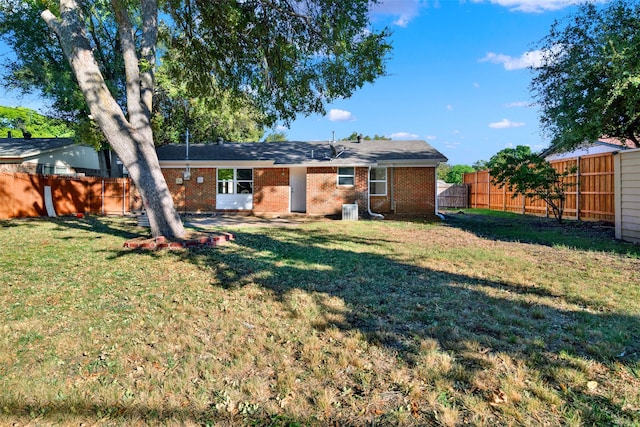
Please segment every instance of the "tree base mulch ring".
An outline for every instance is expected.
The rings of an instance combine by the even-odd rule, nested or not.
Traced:
[[[135,249],[155,250],[162,249],[179,249],[190,248],[213,247],[235,239],[233,233],[224,232],[217,234],[200,234],[183,239],[169,240],[163,236],[155,237],[140,237],[128,240],[124,244],[124,248]]]

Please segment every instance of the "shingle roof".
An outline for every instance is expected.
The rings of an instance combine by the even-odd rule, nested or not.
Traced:
[[[30,139],[16,138],[0,138],[0,158],[14,158],[21,159],[41,154],[53,150],[69,146],[73,146],[75,143],[73,139],[67,138],[34,138]]]
[[[442,162],[447,161],[446,157],[424,141],[415,140],[407,141],[383,140],[365,140],[361,143],[345,141],[339,141],[332,143],[325,141],[316,141],[304,142],[298,141],[259,143],[190,144],[189,149],[189,161],[269,161],[276,165],[323,164],[330,161],[334,164],[363,165],[369,164],[398,162],[409,163]],[[161,146],[157,148],[158,157],[160,161],[181,161],[186,160],[186,148],[185,144]],[[335,147],[337,153],[343,152],[337,157],[332,159],[331,144]]]

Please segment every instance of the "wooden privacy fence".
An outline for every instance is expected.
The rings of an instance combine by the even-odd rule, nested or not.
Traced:
[[[575,167],[576,171],[564,179],[566,183],[571,184],[566,189],[567,198],[565,204],[564,217],[582,220],[599,220],[613,223],[615,219],[614,198],[614,162],[612,153],[604,153],[554,161],[550,162],[554,168],[561,173]],[[470,207],[548,216],[553,214],[544,201],[521,196],[512,197],[514,193],[508,191],[506,187],[500,188],[492,184],[488,169],[483,171],[464,174],[464,182],[470,186]]]
[[[65,215],[79,213],[108,214],[124,214],[130,212],[131,200],[131,186],[129,178],[71,177],[52,175],[38,175],[22,173],[0,173],[0,219],[43,216],[47,215],[45,200],[45,188],[50,186],[53,209],[57,215]]]
[[[456,184],[446,183],[442,181],[438,181],[437,192],[437,202],[438,208],[469,208],[469,184]]]

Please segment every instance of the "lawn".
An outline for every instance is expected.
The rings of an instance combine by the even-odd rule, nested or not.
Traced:
[[[562,226],[548,219],[470,211],[448,216],[446,222],[396,221],[318,221],[291,228],[233,228],[236,240],[215,248],[152,252],[123,249],[125,240],[145,233],[129,219],[98,217],[3,221],[0,230],[0,425],[330,425],[640,425],[640,247],[615,241],[610,227],[570,222]]]

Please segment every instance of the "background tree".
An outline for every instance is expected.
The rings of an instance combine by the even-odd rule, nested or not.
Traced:
[[[450,183],[454,183],[459,184],[463,182],[463,178],[465,173],[474,172],[476,170],[472,167],[467,165],[458,164],[451,167],[447,172],[444,178],[445,182]]]
[[[369,0],[360,0],[347,2],[318,0],[301,3],[287,0],[264,0],[197,2],[186,0],[168,0],[161,5],[168,18],[161,26],[158,22],[158,4],[156,0],[143,0],[139,2],[60,0],[59,4],[37,0],[11,0],[0,4],[0,30],[19,56],[24,51],[17,41],[16,30],[28,25],[37,11],[58,40],[80,90],[89,112],[129,172],[141,195],[148,212],[152,235],[183,236],[184,230],[158,163],[155,151],[152,126],[152,103],[156,82],[155,67],[157,56],[161,55],[172,79],[185,82],[188,91],[209,97],[224,94],[234,102],[247,102],[262,112],[267,124],[273,124],[276,120],[291,121],[299,114],[324,113],[324,103],[350,96],[356,89],[384,74],[384,65],[389,51],[388,32],[369,28]],[[125,78],[110,81],[108,71],[109,61],[101,57],[102,35],[113,43],[114,64]],[[64,62],[59,49],[49,48],[53,37],[40,46],[58,63]],[[159,38],[166,48],[157,51]]]
[[[39,138],[74,137],[74,131],[69,123],[57,118],[53,118],[42,115],[31,109],[20,107],[8,107],[0,106],[0,138],[6,138],[11,131],[14,138],[23,137],[24,130],[30,133],[32,137]]]
[[[446,177],[452,166],[448,163],[446,162],[442,162],[437,165],[436,170],[437,179],[440,180],[445,181]]]
[[[488,161],[484,160],[476,160],[472,165],[472,169],[473,167],[474,171],[479,171],[488,169]]]
[[[518,146],[514,148],[505,148],[489,159],[489,166],[492,183],[502,188],[506,186],[508,190],[513,192],[513,197],[520,195],[545,201],[551,209],[556,219],[561,223],[566,199],[566,188],[574,184],[567,183],[565,178],[575,171],[570,168],[560,173],[548,162],[536,153],[532,153],[529,146]]]
[[[587,141],[592,141],[604,136],[631,140],[640,148],[640,4],[636,1],[616,0],[604,6],[591,3],[580,6],[577,13],[562,22],[555,21],[548,35],[540,42],[540,48],[546,53],[543,66],[534,70],[535,74],[531,84],[533,94],[541,108],[541,124],[552,139],[552,147],[569,150]]]
[[[269,134],[265,137],[264,142],[282,142],[287,141],[287,136],[285,132],[280,131],[276,131]]]
[[[363,135],[360,133],[355,131],[350,134],[350,135],[346,137],[341,139],[341,141],[357,141],[358,137],[358,136],[362,135],[363,140],[390,140],[392,139],[384,136],[385,135],[380,135],[376,134],[372,137],[368,135]]]

